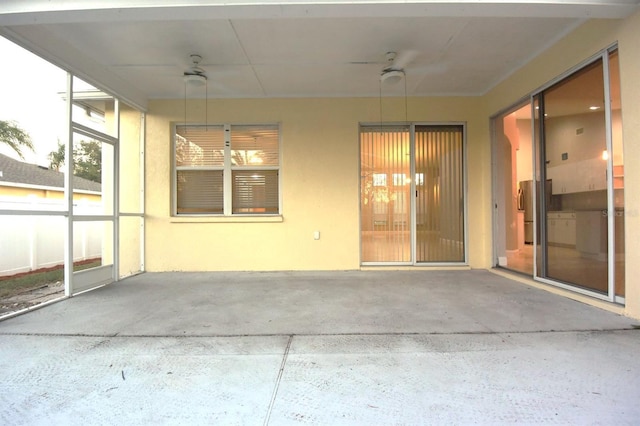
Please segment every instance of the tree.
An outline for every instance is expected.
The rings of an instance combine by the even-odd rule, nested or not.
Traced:
[[[74,175],[80,177],[100,183],[102,175],[101,170],[101,165],[102,155],[100,143],[95,141],[82,141],[79,148],[74,150]]]
[[[101,167],[102,155],[100,143],[95,141],[81,141],[78,147],[73,150],[74,165],[73,170],[74,175],[80,177],[96,182],[101,183]],[[65,144],[58,142],[58,146],[57,150],[51,152],[48,157],[50,161],[50,167],[55,170],[60,170],[65,162]]]
[[[15,150],[21,159],[24,159],[22,148],[27,148],[34,152],[34,147],[29,134],[18,126],[16,122],[0,120],[0,142],[6,144],[14,150]]]
[[[50,162],[50,168],[59,171],[64,164],[65,156],[65,144],[63,144],[58,140],[57,150],[49,153],[48,158]]]

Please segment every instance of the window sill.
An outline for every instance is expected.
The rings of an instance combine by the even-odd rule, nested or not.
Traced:
[[[237,215],[233,216],[175,216],[170,218],[170,223],[279,223],[284,221],[283,216],[281,215]]]

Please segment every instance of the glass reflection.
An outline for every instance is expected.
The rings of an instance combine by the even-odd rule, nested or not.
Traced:
[[[607,182],[606,177],[607,163],[602,154],[606,149],[606,124],[603,101],[604,95],[603,62],[598,60],[544,92],[542,106],[544,125],[544,172],[547,182],[540,200],[543,213],[546,259],[544,276],[605,294],[608,290],[607,221]]]

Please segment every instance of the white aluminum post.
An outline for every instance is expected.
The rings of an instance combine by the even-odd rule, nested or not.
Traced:
[[[145,191],[145,146],[146,124],[146,114],[142,112],[140,118],[140,129],[139,154],[140,174],[139,178],[140,196],[140,206],[139,210],[142,215],[140,218],[141,222],[140,227],[140,272],[145,271]]]
[[[608,298],[610,302],[615,302],[615,206],[613,178],[613,162],[612,139],[611,104],[609,62],[609,51],[605,51],[602,56],[603,66],[604,90],[605,126],[606,132],[606,150],[608,154],[606,172],[607,202],[607,221],[608,243]]]
[[[223,211],[225,216],[232,214],[232,174],[231,167],[232,163],[231,158],[231,126],[228,124],[224,124],[224,160],[223,183],[223,192],[224,196],[223,203]]]
[[[464,246],[464,264],[469,265],[469,215],[468,170],[468,154],[467,131],[467,123],[463,122],[459,123],[462,128],[462,158],[463,200],[463,232],[464,236],[463,240]]]
[[[73,227],[74,223],[73,218],[73,159],[72,155],[73,151],[72,102],[73,84],[73,75],[67,72],[66,106],[65,104],[67,123],[67,139],[65,142],[64,183],[64,196],[66,203],[65,235],[64,248],[64,280],[65,296],[70,297],[73,293]]]
[[[537,165],[536,161],[536,157],[538,146],[536,143],[536,132],[540,131],[536,127],[537,120],[536,119],[536,95],[532,94],[530,99],[531,113],[531,135],[532,157],[531,161],[532,165],[532,171],[531,175],[533,191],[535,191],[536,183],[536,169]],[[536,237],[537,233],[537,220],[534,219],[539,215],[536,214],[537,210],[536,199],[534,194],[532,194],[533,200],[532,199],[533,217],[533,234],[532,255],[533,277],[534,279],[538,278],[537,258],[538,254]]]
[[[408,129],[409,135],[409,145],[410,151],[409,155],[410,161],[410,174],[409,172],[410,180],[410,219],[412,224],[410,231],[411,263],[416,266],[417,262],[417,188],[415,180],[416,180],[416,154],[415,143],[416,145],[415,128],[415,124],[410,124]]]
[[[119,155],[120,149],[120,108],[118,99],[114,97],[114,124],[116,132],[116,142],[113,146],[113,154],[114,158],[113,165],[113,187],[112,196],[114,197],[113,202],[112,216],[113,230],[112,244],[113,264],[112,280],[115,282],[119,280],[119,256],[120,252],[119,247],[119,223],[120,207],[119,203],[120,189],[120,159]]]

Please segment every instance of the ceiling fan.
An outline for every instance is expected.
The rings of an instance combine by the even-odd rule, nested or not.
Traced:
[[[438,74],[446,71],[448,67],[446,63],[440,62],[423,65],[414,66],[413,63],[420,54],[418,50],[405,50],[398,52],[391,51],[386,53],[386,63],[381,72],[380,77],[381,83],[392,85],[401,81],[407,74],[423,76],[430,74]]]
[[[202,69],[199,65],[202,60],[201,56],[197,54],[191,54],[190,57],[192,64],[190,68],[184,71],[183,76],[185,83],[194,85],[195,86],[200,86],[205,85],[207,81],[207,77],[204,69]]]
[[[381,83],[392,84],[396,84],[404,78],[405,74],[405,68],[418,57],[418,52],[414,50],[406,50],[399,53],[390,51],[385,54],[387,64],[382,70],[380,77]]]
[[[202,56],[198,54],[191,54],[190,57],[192,64],[188,69],[183,72],[183,77],[185,89],[184,94],[184,122],[186,127],[187,119],[187,86],[204,87],[204,116],[205,128],[208,124],[208,92],[207,77],[204,69],[199,65],[202,60]]]

